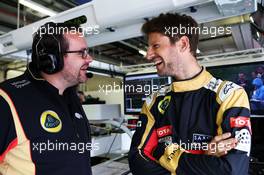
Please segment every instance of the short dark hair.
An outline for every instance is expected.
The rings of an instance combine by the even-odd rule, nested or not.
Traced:
[[[48,22],[41,26],[40,27],[34,34],[33,36],[32,51],[32,57],[31,55],[32,61],[32,66],[37,67],[36,64],[37,66],[36,60],[37,62],[36,55],[37,57],[36,49],[35,49],[37,44],[40,39],[42,40],[42,44],[41,46],[45,47],[47,49],[52,52],[54,48],[58,48],[57,46],[59,43],[61,51],[61,55],[65,55],[67,53],[65,53],[68,49],[69,48],[69,44],[67,40],[64,36],[64,33],[75,30],[77,32],[82,32],[82,29],[79,24],[67,23],[60,23]],[[51,40],[49,39],[53,36],[58,42],[54,42],[54,40]]]
[[[156,32],[164,35],[169,37],[171,44],[175,44],[182,36],[187,36],[189,40],[190,46],[190,50],[193,56],[196,56],[196,52],[198,43],[199,35],[197,31],[198,27],[198,25],[196,21],[191,17],[186,15],[182,15],[175,13],[168,13],[164,14],[160,14],[158,17],[153,18],[145,23],[144,24],[141,29],[143,33],[147,36],[151,33],[152,33]],[[181,28],[190,29],[190,31],[183,33],[179,32],[180,27]],[[167,31],[170,29],[169,31],[172,31],[172,29],[178,29],[178,32],[173,35]]]

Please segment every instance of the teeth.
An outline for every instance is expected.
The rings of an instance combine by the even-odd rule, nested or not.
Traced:
[[[161,61],[155,61],[154,64],[155,66],[161,64],[163,62]]]

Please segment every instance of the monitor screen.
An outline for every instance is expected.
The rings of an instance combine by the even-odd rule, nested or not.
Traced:
[[[160,77],[155,73],[150,73],[146,74],[141,74],[129,75],[125,76],[124,85],[124,95],[125,101],[124,105],[125,109],[124,110],[125,114],[139,114],[141,110],[143,104],[147,96],[148,96],[159,89],[163,87],[163,86],[171,83],[171,78],[169,77]]]
[[[263,84],[264,78],[264,62],[257,62],[253,63],[239,64],[211,67],[205,68],[214,76],[223,80],[228,80],[234,82],[239,85],[243,87],[247,93],[248,96],[250,101],[251,113],[254,114],[260,115],[264,115],[264,88]]]

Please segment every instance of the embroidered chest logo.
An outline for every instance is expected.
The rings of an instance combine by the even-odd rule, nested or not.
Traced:
[[[76,112],[75,115],[76,118],[81,119],[84,117],[79,113]]]
[[[165,96],[163,100],[161,100],[158,104],[158,109],[161,114],[164,114],[165,112],[165,111],[169,105],[171,98],[171,96]]]
[[[62,123],[59,117],[56,112],[49,110],[48,111],[44,111],[41,115],[40,120],[41,125],[44,130],[51,133],[56,133],[60,131],[62,127]]]
[[[24,80],[13,82],[10,84],[17,88],[24,88],[22,87],[26,86],[30,84],[30,81],[24,79]]]

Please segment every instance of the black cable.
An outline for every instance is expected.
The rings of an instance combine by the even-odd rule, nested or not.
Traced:
[[[263,35],[264,34],[264,30],[261,28],[255,23],[251,23],[253,22],[249,23],[259,32]]]

